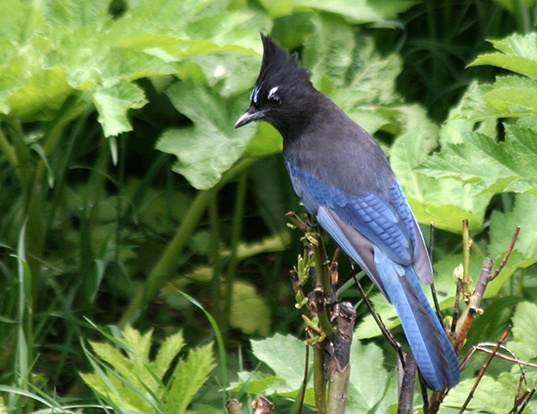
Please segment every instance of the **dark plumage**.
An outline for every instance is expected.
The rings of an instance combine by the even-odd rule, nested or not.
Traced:
[[[419,279],[427,285],[433,282],[432,266],[420,230],[387,159],[371,135],[353,121],[330,99],[315,89],[310,81],[308,72],[300,66],[296,55],[291,56],[270,38],[262,35],[264,53],[260,73],[251,95],[250,109],[236,121],[235,129],[257,119],[269,122],[282,134],[284,160],[295,190],[307,210],[353,260],[361,266],[375,284],[395,307],[423,378],[429,387],[436,390],[454,386],[459,380],[459,370],[456,355],[436,315],[424,295]]]

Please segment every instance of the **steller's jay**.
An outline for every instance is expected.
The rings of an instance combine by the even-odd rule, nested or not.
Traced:
[[[419,280],[429,285],[433,282],[432,266],[420,229],[397,180],[383,152],[370,134],[352,120],[331,100],[313,87],[308,71],[300,66],[296,54],[292,56],[269,37],[261,34],[264,50],[260,73],[251,95],[249,108],[236,122],[235,129],[252,121],[263,120],[273,125],[283,136],[283,156],[295,191],[302,201],[306,209],[340,246],[365,272],[395,307],[422,376],[429,388],[437,391],[456,385],[459,380],[459,369],[456,355],[438,318],[425,297]]]

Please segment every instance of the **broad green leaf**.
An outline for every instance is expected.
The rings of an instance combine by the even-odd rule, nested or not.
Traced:
[[[537,129],[524,128],[513,125],[505,125],[506,135],[505,142],[497,143],[489,137],[478,133],[465,133],[465,142],[460,144],[449,144],[439,153],[424,160],[419,171],[432,178],[454,178],[472,186],[470,194],[475,195],[486,192],[500,192],[504,191],[537,193]]]
[[[110,0],[97,0],[91,1],[69,0],[43,0],[35,4],[46,21],[53,26],[61,27],[65,29],[72,29],[93,24],[100,24],[110,18],[109,12]]]
[[[304,374],[305,352],[305,346],[304,341],[295,338],[289,335],[285,336],[277,333],[275,336],[259,341],[251,340],[252,350],[257,359],[263,362],[273,370],[276,376],[285,381],[284,383],[276,383],[272,384],[267,388],[266,393],[268,395],[298,390],[301,386]]]
[[[229,104],[223,98],[208,87],[190,82],[180,82],[173,86],[167,93],[176,109],[190,119],[194,124],[191,128],[176,129],[165,132],[158,142],[156,147],[161,151],[175,155],[179,159],[173,168],[174,171],[185,176],[193,186],[199,189],[207,189],[217,184],[223,173],[233,165],[240,157],[246,148],[252,134],[250,128],[233,129],[233,122],[241,112],[228,110]]]
[[[486,375],[483,377],[468,406],[469,412],[476,414],[481,413],[485,414],[492,413],[508,413],[513,407],[514,398],[516,397],[520,371],[517,366],[517,374],[504,373],[495,378]],[[451,390],[443,402],[443,406],[456,408],[458,411],[466,400],[474,385],[476,379],[469,379],[463,381]],[[530,380],[524,387],[530,389],[535,386],[535,382]],[[536,403],[530,402],[531,411],[524,410],[524,413],[534,412]]]
[[[312,75],[312,82],[317,85],[322,92],[330,94],[332,90],[323,89],[323,78],[328,78],[331,82],[337,86],[342,86],[347,80],[345,75],[352,61],[353,53],[355,47],[354,32],[349,26],[345,25],[340,17],[328,15],[317,15],[312,20],[315,30],[307,36],[303,53],[303,65],[308,68]]]
[[[364,35],[356,42],[354,32],[342,24],[341,20],[335,17],[319,16],[313,20],[316,30],[307,39],[304,50],[304,64],[312,73],[312,81],[321,91],[329,96],[351,117],[372,134],[393,121],[389,106],[399,102],[400,98],[395,89],[395,81],[402,68],[401,59],[395,54],[382,56],[376,51],[373,39]]]
[[[475,83],[469,87],[456,111],[451,111],[451,119],[461,119],[478,122],[490,119],[519,117],[523,115],[537,115],[537,81],[531,79],[518,76],[497,77],[495,84],[487,84],[479,85]]]
[[[250,335],[256,333],[262,336],[266,336],[269,334],[271,321],[270,316],[270,310],[266,303],[256,290],[255,287],[248,283],[238,281],[233,286],[232,301],[230,317],[230,324],[235,328],[241,329],[245,333]]]
[[[507,279],[519,268],[525,268],[537,263],[537,216],[535,213],[537,210],[537,195],[529,194],[517,194],[515,198],[514,206],[512,210],[504,213],[496,210],[492,214],[490,221],[490,242],[488,255],[498,264],[507,250],[516,226],[520,226],[521,228],[519,236],[510,257],[505,266],[497,278],[487,286],[486,296],[494,296],[502,287]]]
[[[198,62],[213,86],[223,82],[222,88],[227,96],[242,92],[246,86],[241,85],[234,73],[240,59],[228,55],[237,53],[251,55],[254,36],[246,36],[255,27],[270,28],[270,22],[266,14],[248,10],[232,13],[226,10],[226,1],[208,0],[201,2],[178,2],[163,0],[137,2],[122,15],[114,19],[109,13],[110,0],[99,0],[92,2],[72,0],[45,0],[38,2],[35,8],[23,6],[18,0],[4,0],[0,6],[0,12],[5,7],[10,17],[0,22],[0,38],[13,40],[0,42],[0,112],[29,121],[58,119],[58,112],[65,119],[80,114],[91,102],[95,105],[106,136],[114,136],[132,129],[127,116],[129,110],[139,108],[145,104],[143,92],[131,82],[143,77],[185,73],[184,68],[193,64],[189,58],[226,53],[219,66],[214,61]],[[91,100],[79,99],[73,109],[62,106],[71,97],[88,94]],[[253,68],[254,56],[248,60]]]
[[[283,386],[285,384],[285,380],[274,375],[263,373],[258,371],[250,372],[243,371],[238,373],[239,381],[231,384],[230,387],[233,391],[243,391],[252,394],[266,394],[267,389],[276,386],[275,384],[279,384]]]
[[[427,161],[427,153],[435,141],[434,137],[425,135],[422,130],[417,128],[407,132],[398,138],[392,148],[391,152],[390,161],[396,175],[403,188],[406,197],[419,222],[426,224],[434,222],[436,227],[457,233],[461,232],[461,223],[463,219],[468,219],[472,229],[477,229],[482,226],[485,210],[493,194],[475,195],[471,186],[449,178],[437,179],[421,174],[421,170],[415,170],[418,165]]]
[[[354,340],[351,347],[350,362],[351,368],[346,408],[347,412],[358,413],[386,413],[389,405],[397,402],[396,387],[394,386],[396,379],[396,375],[388,373],[384,367],[384,356],[382,351],[377,345],[373,344],[364,345],[358,340]]]
[[[264,0],[261,2],[272,17],[279,17],[288,15],[295,11],[301,11],[311,9],[339,15],[353,23],[383,23],[387,24],[386,20],[395,18],[396,15],[416,4],[416,1],[403,0],[388,0],[380,2],[374,2],[366,0],[352,1],[354,0],[334,0],[329,2],[320,0],[312,0],[272,1]]]
[[[256,132],[249,142],[245,152],[246,156],[258,157],[278,153],[282,151],[283,139],[277,130],[268,123],[258,123]]]
[[[215,366],[212,348],[214,344],[210,343],[190,351],[187,358],[180,360],[175,371],[173,382],[169,391],[167,405],[169,412],[185,413],[188,406],[197,392],[209,377],[209,375]]]
[[[99,114],[99,121],[103,128],[105,136],[115,136],[123,132],[131,130],[131,126],[127,116],[127,110],[132,109],[141,108],[146,102],[143,91],[135,85],[124,81],[109,86],[97,87],[92,90],[91,94]]]
[[[518,358],[525,361],[535,360],[537,357],[537,306],[535,303],[525,302],[521,302],[517,307],[514,315],[512,319],[513,327],[512,333],[514,338],[509,342],[507,346],[515,355]]]
[[[61,107],[66,99],[72,92],[71,86],[67,83],[66,74],[63,68],[56,67],[49,70],[34,73],[31,77],[27,78],[20,88],[12,92],[7,100],[10,116],[19,117],[23,119],[31,119],[50,120]]]
[[[537,79],[537,33],[530,33],[525,35],[515,34],[503,39],[490,41],[494,48],[502,53],[487,53],[479,55],[469,66],[486,65],[490,65],[500,67],[532,78]]]

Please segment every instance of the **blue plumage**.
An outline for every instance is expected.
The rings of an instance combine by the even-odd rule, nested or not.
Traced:
[[[239,127],[251,121],[264,120],[276,127],[284,138],[284,158],[294,189],[308,211],[339,245],[365,272],[395,307],[421,373],[428,386],[435,390],[454,386],[459,380],[459,369],[456,355],[435,313],[425,297],[420,282],[431,284],[433,280],[432,266],[419,227],[388,162],[378,145],[368,133],[353,121],[333,102],[313,87],[305,70],[299,66],[296,56],[292,56],[266,36],[262,36],[264,51],[262,67],[251,98],[251,106],[234,126]]]

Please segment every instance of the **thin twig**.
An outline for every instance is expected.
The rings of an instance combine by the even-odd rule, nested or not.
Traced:
[[[467,407],[471,400],[480,382],[484,375],[486,370],[490,364],[490,363],[500,348],[503,342],[506,338],[510,332],[513,326],[509,326],[504,332],[498,341],[493,351],[483,365],[476,379],[475,383],[466,400],[460,409],[459,414],[462,414]]]
[[[502,345],[500,349],[504,350],[513,356],[509,356],[499,352],[496,352],[495,357],[511,362],[518,364],[520,367],[525,366],[535,368],[537,368],[537,363],[533,363],[521,360],[516,357],[513,352],[509,350],[506,346]],[[465,366],[470,358],[476,351],[480,351],[484,353],[491,354],[493,353],[493,350],[488,349],[485,347],[495,347],[496,343],[485,342],[477,345],[472,346],[471,348],[460,363],[461,367]]]
[[[309,349],[310,347],[308,343],[308,331],[307,333],[308,328],[307,327],[304,329],[305,339],[305,356],[304,371],[302,384],[299,405],[297,410],[297,414],[300,414],[302,410],[306,391],[308,378],[309,358]]]
[[[521,227],[517,226],[515,229],[514,233],[508,248],[498,267],[492,275],[490,276],[490,280],[491,280],[495,279],[502,270],[504,267],[509,257],[513,250],[519,234],[520,232]]]
[[[528,390],[524,393],[525,397],[523,404],[522,404],[517,412],[517,414],[522,414],[529,402],[531,400],[537,389],[537,388],[534,387],[531,391]]]
[[[399,359],[404,369],[405,366],[405,359],[402,350],[401,345],[397,342],[393,336],[382,321],[380,315],[381,314],[376,313],[363,288],[357,278],[355,273],[353,273],[353,278],[358,287],[359,290],[369,311],[386,339],[387,339],[398,354]]]

